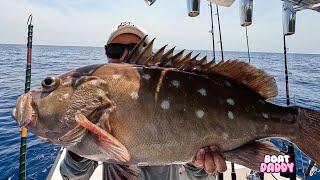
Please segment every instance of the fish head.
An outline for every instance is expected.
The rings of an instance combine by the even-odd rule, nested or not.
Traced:
[[[71,100],[71,96],[73,92],[72,86],[68,82],[67,84],[68,78],[61,79],[60,77],[47,77],[42,80],[40,87],[31,91],[20,96],[17,101],[16,106],[12,111],[12,117],[17,121],[20,126],[28,127],[29,130],[35,134],[41,137],[55,139],[55,134],[57,136],[67,130],[67,126],[63,122],[63,120]]]
[[[106,96],[104,89],[105,81],[95,76],[91,76],[87,74],[79,75],[79,73],[69,73],[56,77],[48,77],[43,79],[40,87],[22,95],[18,98],[16,106],[12,111],[12,117],[17,121],[19,125],[27,127],[30,131],[38,136],[47,140],[54,144],[60,144],[59,139],[71,130],[75,129],[78,124],[75,120],[75,114],[80,113],[87,117],[91,120],[97,122],[104,108],[110,105],[110,102]]]

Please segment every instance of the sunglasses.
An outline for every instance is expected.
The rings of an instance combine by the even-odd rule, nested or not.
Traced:
[[[105,52],[107,56],[107,57],[115,59],[118,59],[122,57],[125,50],[126,48],[129,52],[130,51],[138,44],[136,43],[127,44],[115,43],[112,43],[105,45]]]

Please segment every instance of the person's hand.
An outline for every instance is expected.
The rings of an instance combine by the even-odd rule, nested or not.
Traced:
[[[219,172],[225,172],[227,169],[226,163],[224,158],[213,148],[207,147],[203,148],[202,148],[197,152],[195,157],[193,161],[188,164],[190,164],[196,167],[203,167],[208,173]]]

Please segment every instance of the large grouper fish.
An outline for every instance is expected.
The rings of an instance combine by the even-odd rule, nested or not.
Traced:
[[[242,61],[237,60],[215,63],[204,58],[197,60],[198,55],[192,58],[190,53],[183,55],[183,51],[173,54],[174,47],[166,52],[164,47],[152,53],[153,40],[144,47],[141,42],[135,48],[125,59],[125,64],[106,64],[86,66],[69,72],[57,77],[48,77],[42,80],[41,87],[20,96],[12,114],[20,126],[27,126],[30,131],[50,143],[60,145],[79,155],[93,160],[124,164],[151,165],[160,165],[190,162],[199,148],[210,146],[215,146],[227,160],[244,165],[257,170],[265,155],[279,154],[278,150],[265,141],[259,140],[270,137],[279,137],[295,143],[298,147],[315,161],[320,163],[320,113],[303,107],[284,107],[273,104],[266,100],[277,95],[277,88],[274,78],[262,71]]]

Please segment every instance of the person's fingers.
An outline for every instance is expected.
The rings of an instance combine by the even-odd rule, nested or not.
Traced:
[[[208,173],[212,173],[216,171],[216,166],[214,160],[214,154],[209,148],[209,150],[205,152],[204,168]]]
[[[205,158],[205,151],[204,149],[200,149],[197,153],[194,162],[193,160],[193,165],[197,167],[203,167]]]
[[[221,173],[226,171],[227,169],[226,161],[225,160],[219,153],[215,152],[213,152],[214,156],[214,162],[216,166],[216,170],[219,172],[221,172]]]

